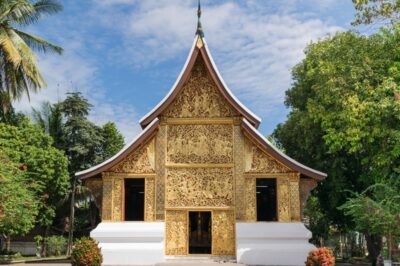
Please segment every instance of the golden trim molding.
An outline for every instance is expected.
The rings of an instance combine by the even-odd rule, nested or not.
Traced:
[[[164,117],[161,121],[161,124],[174,125],[203,125],[214,124],[223,125],[221,124],[228,125],[239,125],[240,123],[240,119],[236,117],[230,118],[232,117],[226,117],[204,118],[168,118]]]
[[[190,163],[166,163],[166,167],[171,168],[233,168],[235,164],[231,163],[218,164],[200,163],[192,164]]]

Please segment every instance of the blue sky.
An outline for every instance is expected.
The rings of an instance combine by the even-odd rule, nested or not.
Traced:
[[[128,142],[140,131],[138,120],[158,103],[170,89],[182,68],[192,43],[196,26],[197,0],[64,0],[64,12],[44,19],[38,24],[25,30],[33,32],[62,46],[66,50],[63,56],[52,55],[40,56],[40,67],[49,87],[32,96],[30,102],[25,98],[16,104],[17,110],[28,112],[43,101],[55,102],[63,99],[67,91],[81,91],[94,106],[90,118],[100,125],[108,121],[114,121]],[[303,51],[307,44],[325,36],[342,30],[351,29],[350,23],[355,15],[351,0],[252,0],[242,1],[222,0],[218,1],[202,0],[202,23],[206,38],[213,57],[225,81],[236,96],[250,109],[263,119],[259,130],[265,135],[270,134],[278,123],[284,122],[289,111],[284,105],[284,96],[291,83],[290,69],[304,57]]]

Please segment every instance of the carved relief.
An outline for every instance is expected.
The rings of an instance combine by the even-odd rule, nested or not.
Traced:
[[[166,158],[166,154],[167,126],[162,124],[159,128],[156,138],[156,166],[155,166],[157,176],[155,182],[156,186],[155,190],[156,196],[156,220],[164,220],[165,193],[165,182],[166,170],[165,166]]]
[[[102,196],[103,187],[103,183],[101,178],[89,178],[84,181],[84,185],[89,189],[94,198],[94,200],[96,207],[98,207],[100,212],[100,216],[101,216]]]
[[[194,169],[169,169],[167,174],[166,191],[166,201],[167,207],[198,207],[211,206],[218,207],[233,206],[233,173],[231,168],[196,168]]]
[[[256,179],[254,178],[246,178],[245,181],[245,187],[246,191],[245,196],[245,200],[246,204],[245,209],[245,220],[248,221],[255,221],[257,220],[256,199]]]
[[[113,185],[113,181],[111,178],[105,177],[103,175],[103,182],[102,209],[102,221],[108,221],[112,220],[112,199]]]
[[[300,221],[300,202],[299,183],[299,177],[297,176],[295,176],[290,178],[290,201],[291,211],[290,209],[291,216],[291,220],[294,221]]]
[[[155,195],[155,186],[154,188],[155,182],[153,178],[146,178],[145,181],[145,221],[154,221],[155,213],[154,203]]]
[[[259,148],[248,140],[245,140],[245,171],[251,173],[282,173],[293,172],[289,168],[285,166],[268,154],[264,152]]]
[[[289,183],[287,178],[278,178],[277,180],[278,194],[278,218],[280,222],[289,222],[290,220],[290,196]]]
[[[188,229],[187,212],[183,211],[167,210],[166,213],[166,255],[186,255],[188,250],[187,242],[188,236]]]
[[[236,251],[235,242],[236,237],[235,234],[235,216],[233,211],[217,210],[212,211],[212,254],[222,256],[234,256]]]
[[[234,135],[234,160],[235,166],[234,170],[235,182],[235,189],[236,193],[235,197],[236,215],[236,220],[244,220],[246,215],[245,194],[245,189],[244,168],[244,137],[239,126],[235,126],[233,131]]]
[[[114,178],[113,195],[113,214],[112,212],[113,221],[121,221],[123,220],[122,213],[123,205],[122,207],[123,203],[122,197],[123,199],[123,194],[124,179],[122,178]]]
[[[191,73],[189,79],[183,87],[172,103],[164,113],[164,116],[177,118],[202,117],[229,117],[237,115],[235,111],[231,108],[227,102],[220,94],[215,84],[209,76],[201,58],[199,57],[194,65]]]
[[[126,157],[123,161],[119,163],[115,166],[110,169],[114,172],[125,173],[154,173],[155,161],[154,163],[155,157],[155,146],[154,139],[153,139],[145,145],[134,151]]]
[[[305,206],[306,206],[307,200],[312,190],[317,186],[317,182],[314,180],[310,178],[300,178],[300,193],[301,211],[301,216],[303,215],[303,211]]]
[[[231,125],[177,125],[168,127],[168,139],[167,154],[168,162],[179,163],[233,163],[233,134]]]

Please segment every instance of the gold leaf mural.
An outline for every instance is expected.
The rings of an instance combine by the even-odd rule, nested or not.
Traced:
[[[122,207],[123,198],[124,192],[123,194],[124,179],[122,178],[114,178],[113,195],[113,206],[114,206],[112,215],[113,219],[113,221],[122,221],[123,219],[122,215],[122,211],[123,205]]]
[[[290,220],[290,197],[289,182],[287,178],[279,178],[277,179],[278,197],[278,218],[280,222],[289,222]]]
[[[188,225],[187,212],[183,211],[167,210],[166,213],[166,255],[186,255],[188,251],[187,241],[188,239]]]
[[[212,254],[222,256],[234,256],[236,252],[235,243],[235,237],[236,239],[235,230],[235,216],[233,211],[225,210],[214,210],[212,213]]]
[[[155,194],[155,186],[154,188],[155,183],[154,178],[146,178],[145,181],[145,221],[154,221],[154,214],[155,210],[154,206]]]

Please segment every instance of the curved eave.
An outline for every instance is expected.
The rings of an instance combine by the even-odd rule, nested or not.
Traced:
[[[116,154],[112,157],[102,163],[85,170],[75,173],[75,176],[81,179],[83,179],[94,176],[102,172],[106,171],[117,164],[125,158],[126,156],[148,140],[158,128],[159,122],[158,118],[156,118],[132,141],[123,148]]]
[[[186,62],[179,76],[167,95],[161,100],[162,101],[139,121],[143,129],[144,128],[157,117],[170,105],[177,95],[188,79],[193,66],[198,56],[200,55],[204,61],[207,69],[221,94],[231,105],[235,110],[248,120],[251,124],[257,128],[262,120],[253,113],[240,102],[226,85],[215,64],[208,49],[205,39],[196,35]],[[202,38],[199,40],[204,44],[198,49],[197,42],[198,38]]]
[[[324,180],[327,176],[327,174],[311,168],[304,165],[291,158],[283,153],[272,144],[255,128],[246,119],[242,119],[241,125],[245,132],[249,134],[253,139],[255,141],[267,152],[272,156],[293,170],[297,171],[303,175],[307,177],[313,178],[319,181]]]

